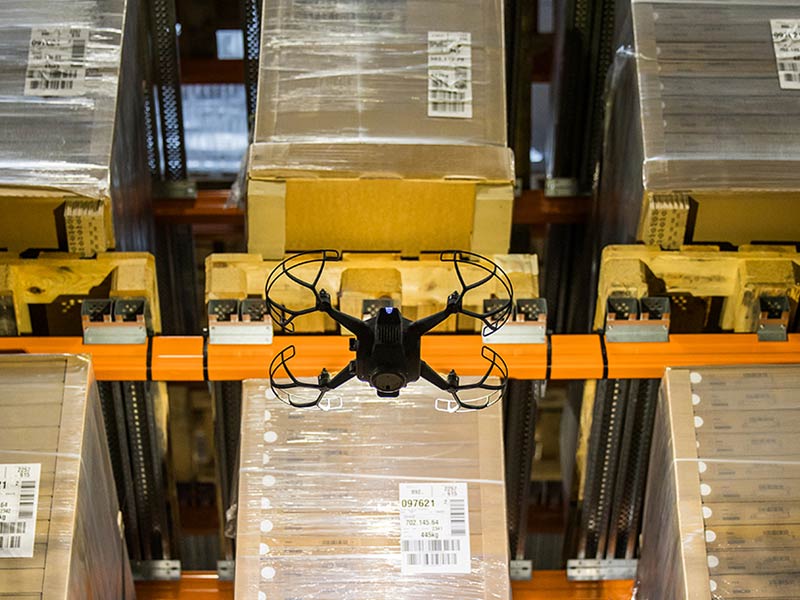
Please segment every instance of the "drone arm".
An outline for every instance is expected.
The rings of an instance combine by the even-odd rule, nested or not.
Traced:
[[[434,370],[422,359],[420,362],[420,377],[433,385],[439,389],[448,393],[453,393],[457,387],[454,386]]]
[[[355,365],[355,361],[351,361],[348,365],[331,378],[326,385],[326,391],[332,390],[337,388],[353,378],[356,374]]]
[[[321,290],[317,302],[317,309],[331,317],[337,323],[351,332],[357,337],[369,334],[370,329],[362,320],[347,314],[333,307],[329,295],[325,290]]]
[[[443,310],[418,320],[409,327],[409,332],[413,335],[422,336],[446,320],[449,316],[461,312],[461,302],[462,296],[458,292],[454,292],[448,297],[447,304]]]

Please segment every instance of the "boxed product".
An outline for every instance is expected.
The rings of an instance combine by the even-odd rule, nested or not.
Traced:
[[[797,119],[800,84],[800,56],[794,33],[800,24],[796,1],[787,0],[706,0],[688,3],[681,0],[632,0],[632,28],[619,36],[629,45],[620,48],[608,80],[605,144],[600,189],[607,227],[615,231],[604,243],[626,243],[634,239],[677,249],[687,237],[694,241],[745,243],[761,240],[791,240],[800,225],[795,207],[800,200],[800,126]],[[762,218],[767,211],[782,218]]]
[[[294,409],[276,400],[265,381],[251,381],[244,384],[237,523],[236,598],[373,600],[380,597],[474,600],[506,600],[510,599],[503,458],[501,406],[480,411],[450,414],[434,410],[437,391],[426,384],[413,384],[396,399],[379,399],[371,388],[354,382],[331,394],[343,403],[339,410]]]
[[[397,252],[416,257],[420,252],[456,248],[487,254],[508,253],[513,202],[514,165],[506,134],[503,3],[498,0],[374,0],[267,0],[264,4],[258,103],[253,144],[249,153],[247,201],[248,250],[273,260],[287,253],[324,247],[343,250]]]
[[[796,391],[800,366],[760,366],[743,368],[670,369],[664,379],[654,427],[642,532],[637,597],[646,600],[663,599],[800,598],[800,443],[787,443],[781,430],[747,433],[703,434],[716,417],[730,423],[749,423],[763,418],[787,416],[787,422],[800,406],[798,396],[792,406],[786,399],[788,390]],[[727,394],[737,402],[755,392],[784,399],[786,406],[777,409],[767,400],[761,408],[748,403],[744,407],[720,408]],[[762,449],[786,445],[779,456]]]
[[[76,356],[40,356],[6,355],[0,357],[0,598],[51,600],[102,600],[134,597],[131,574],[124,542],[99,398],[89,359]]]
[[[116,246],[130,251],[149,247],[149,232],[146,226],[149,194],[143,128],[143,90],[139,44],[140,4],[123,0],[11,0],[0,3],[0,95],[4,112],[0,124],[0,208],[9,217],[0,226],[2,246],[14,251],[36,248],[66,249],[87,254]]]

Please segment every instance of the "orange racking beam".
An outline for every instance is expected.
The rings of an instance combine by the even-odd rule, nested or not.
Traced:
[[[570,582],[563,571],[536,571],[530,581],[522,582],[512,581],[513,600],[627,600],[632,597],[633,581],[585,582]],[[136,582],[137,597],[140,600],[233,600],[233,582],[219,581],[215,572],[184,572],[180,581],[162,582]]]
[[[169,381],[237,380],[266,377],[269,363],[276,353],[289,344],[296,345],[297,353],[291,364],[294,374],[303,377],[316,376],[323,366],[332,372],[345,366],[354,355],[348,350],[348,339],[343,336],[276,336],[274,345],[206,345],[203,337],[153,337],[149,345],[84,345],[81,338],[58,338],[10,337],[0,338],[0,352],[92,354],[96,376],[100,380],[152,380]],[[494,346],[508,364],[510,377],[520,379],[559,379],[638,378],[660,378],[667,367],[800,363],[800,334],[791,334],[787,342],[760,342],[755,334],[675,334],[665,343],[602,343],[599,335],[554,335],[549,337],[549,360],[547,344],[511,344]],[[444,371],[453,369],[465,376],[483,374],[486,364],[480,356],[481,340],[479,336],[434,335],[423,338],[423,356],[435,370]]]

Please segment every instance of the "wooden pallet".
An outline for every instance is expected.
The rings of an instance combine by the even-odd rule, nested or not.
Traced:
[[[341,310],[361,318],[362,301],[370,299],[391,299],[395,306],[400,306],[406,318],[417,319],[444,308],[447,295],[460,288],[451,264],[438,261],[438,255],[425,255],[419,260],[401,260],[400,255],[353,254],[344,254],[344,260],[327,264],[319,285],[328,291]],[[263,259],[260,254],[214,254],[206,259],[206,301],[220,299],[244,299],[250,297],[264,298],[264,288],[268,275],[280,261]],[[537,298],[539,294],[537,257],[533,255],[497,255],[492,258],[505,269],[512,281],[516,298]],[[337,330],[336,324],[326,316],[316,313],[297,320],[297,332],[332,332]],[[306,306],[314,300],[307,291],[287,280],[282,287],[276,289],[276,295],[291,305]],[[477,321],[467,318],[450,319],[439,326],[436,331],[479,331]],[[496,290],[487,284],[486,289],[469,294],[467,301],[474,310],[482,310],[482,302]]]
[[[0,316],[0,335],[81,335],[80,306],[84,298],[121,298],[140,297],[148,300],[154,333],[161,332],[161,322],[154,256],[143,253],[102,253],[93,259],[82,259],[77,256],[64,253],[45,253],[34,259],[21,259],[9,254],[0,254],[0,300],[13,305],[13,316],[6,310],[4,319]]]
[[[791,308],[790,323],[794,322],[800,291],[800,255],[793,247],[771,246],[743,246],[736,252],[724,252],[713,246],[687,246],[678,251],[664,251],[652,246],[609,246],[604,249],[601,260],[594,328],[604,328],[607,298],[618,295],[639,298],[646,296],[669,296],[671,300],[671,332],[696,333],[718,330],[742,333],[755,332],[758,324],[760,295],[788,296]]]

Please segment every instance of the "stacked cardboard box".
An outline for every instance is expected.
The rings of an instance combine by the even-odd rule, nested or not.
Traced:
[[[0,358],[0,508],[0,597],[48,600],[99,600],[134,597],[127,554],[121,532],[118,507],[99,399],[90,364],[85,358],[70,356],[10,356]]]
[[[482,411],[451,414],[434,411],[435,390],[426,384],[412,385],[397,399],[380,399],[364,384],[349,384],[341,390],[342,409],[329,412],[293,409],[276,400],[264,381],[249,381],[244,387],[237,530],[236,598],[372,600],[381,597],[415,599],[508,600],[509,594],[503,465],[501,407],[497,405]]]
[[[150,246],[148,226],[149,194],[143,131],[141,65],[139,50],[140,3],[123,0],[11,0],[0,4],[0,95],[3,99],[3,117],[0,123],[0,230],[2,246],[14,252],[34,248],[63,249],[88,255],[116,246],[128,250],[144,250]]]
[[[793,34],[799,23],[796,3],[788,0],[730,2],[721,0],[686,3],[680,0],[632,0],[632,30],[620,36],[631,45],[620,50],[609,80],[606,135],[601,182],[601,200],[605,230],[604,243],[626,243],[635,239],[676,249],[687,237],[689,241],[747,243],[758,240],[786,241],[796,239],[800,224],[796,208],[800,198],[800,143],[798,139],[800,64]],[[763,218],[769,210],[775,218]]]
[[[266,0],[264,7],[258,108],[253,145],[250,153],[248,199],[249,250],[271,259],[281,257],[285,251],[330,247],[346,250],[400,251],[413,256],[421,251],[456,247],[488,253],[507,253],[512,202],[513,158],[506,142],[503,4],[497,0],[380,1],[367,3],[350,0]]]
[[[639,599],[712,598],[722,600],[737,598],[793,598],[800,597],[800,445],[796,442],[800,431],[800,367],[758,367],[750,368],[709,368],[669,371],[664,382],[654,430],[638,577]]]

